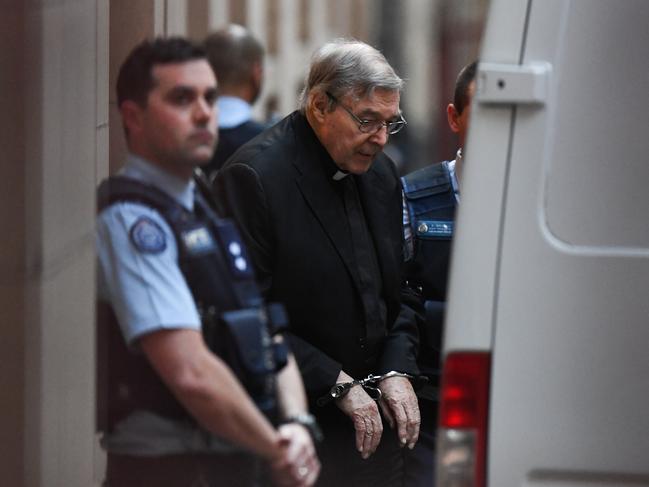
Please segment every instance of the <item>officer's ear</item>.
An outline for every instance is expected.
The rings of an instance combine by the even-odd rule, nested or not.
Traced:
[[[130,134],[141,132],[142,126],[143,110],[134,100],[124,100],[120,106],[120,112],[125,129]]]
[[[323,123],[326,115],[330,111],[329,98],[325,92],[320,91],[316,91],[309,94],[308,104],[308,108],[312,115],[318,122]]]
[[[458,133],[460,130],[460,124],[459,122],[460,114],[454,104],[450,103],[447,107],[447,118],[449,126],[454,133]]]

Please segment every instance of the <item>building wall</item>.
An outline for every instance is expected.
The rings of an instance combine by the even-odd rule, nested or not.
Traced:
[[[29,2],[3,2],[0,29],[3,40],[0,49],[3,67],[0,87],[6,100],[2,125],[2,146],[6,156],[1,167],[3,242],[0,263],[3,335],[0,351],[3,358],[0,427],[2,457],[0,477],[4,486],[93,486],[94,424],[94,258],[93,246],[94,190],[98,167],[105,163],[107,120],[103,93],[107,87],[100,66],[105,65],[107,35],[103,1],[33,0]]]
[[[4,236],[0,254],[0,305],[2,310],[0,351],[4,364],[0,369],[0,401],[2,412],[0,416],[0,454],[4,460],[0,464],[0,477],[7,478],[11,482],[22,481],[25,460],[23,454],[26,442],[23,433],[25,422],[24,403],[25,381],[23,364],[25,360],[25,329],[24,325],[26,269],[24,265],[25,257],[25,219],[23,213],[25,185],[24,122],[22,103],[24,97],[22,88],[24,77],[21,67],[21,52],[17,49],[9,49],[5,46],[19,46],[23,43],[24,29],[22,23],[25,8],[17,2],[6,7],[0,17],[0,55],[0,93],[4,93],[3,102],[6,112],[14,115],[2,117],[0,136],[0,144],[3,148],[0,183],[0,220]]]

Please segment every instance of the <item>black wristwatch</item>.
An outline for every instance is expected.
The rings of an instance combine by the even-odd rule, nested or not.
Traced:
[[[298,413],[300,414],[293,415],[286,418],[280,423],[283,424],[296,423],[303,426],[307,429],[311,436],[314,443],[318,443],[322,441],[323,437],[323,434],[315,418],[312,414],[306,413]]]

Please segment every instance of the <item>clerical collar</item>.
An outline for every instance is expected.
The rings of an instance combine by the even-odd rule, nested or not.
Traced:
[[[350,173],[343,171],[339,169],[335,173],[332,177],[333,180],[335,181],[339,181],[348,176]]]

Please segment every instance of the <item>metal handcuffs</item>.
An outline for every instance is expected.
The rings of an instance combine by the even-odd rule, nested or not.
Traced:
[[[332,401],[343,397],[356,385],[362,386],[365,391],[373,400],[377,401],[381,398],[382,393],[378,386],[379,382],[392,377],[404,377],[411,380],[416,378],[413,375],[395,371],[391,371],[382,375],[375,375],[371,374],[364,378],[342,383],[337,383],[330,389],[328,393],[317,400],[317,406],[323,406]]]

